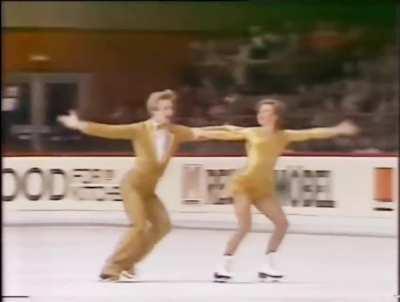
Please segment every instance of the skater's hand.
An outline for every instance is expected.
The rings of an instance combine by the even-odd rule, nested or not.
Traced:
[[[69,110],[69,115],[62,115],[57,117],[57,121],[61,123],[63,125],[68,128],[77,130],[81,130],[83,126],[83,122],[80,121],[76,113],[76,112],[71,110],[70,112]]]
[[[343,121],[335,127],[336,132],[340,135],[352,136],[357,134],[360,132],[360,128],[350,121]]]

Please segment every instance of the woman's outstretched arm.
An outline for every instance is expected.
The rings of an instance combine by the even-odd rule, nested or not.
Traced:
[[[332,127],[327,127],[315,128],[299,130],[284,130],[286,136],[289,142],[296,142],[317,139],[327,139],[339,136],[352,136],[357,134],[360,130],[353,122],[349,121],[344,121],[336,126]]]

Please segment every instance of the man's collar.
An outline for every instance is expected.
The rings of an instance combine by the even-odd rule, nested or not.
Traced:
[[[150,119],[150,123],[154,129],[168,129],[169,127],[169,125],[165,124],[161,124],[155,120],[154,119]]]

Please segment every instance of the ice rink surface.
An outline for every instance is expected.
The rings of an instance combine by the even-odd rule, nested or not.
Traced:
[[[244,302],[249,301],[290,302],[394,302],[397,284],[397,238],[391,238],[290,234],[286,237],[281,250],[280,265],[287,275],[282,282],[258,282],[256,272],[263,260],[263,253],[270,233],[251,233],[238,251],[235,264],[235,281],[225,284],[212,283],[212,274],[231,231],[215,230],[174,229],[171,233],[138,268],[140,282],[122,284],[98,282],[98,274],[105,260],[113,250],[126,228],[113,226],[4,226],[3,231],[3,295],[27,295],[30,299],[6,298],[4,302],[51,302],[71,302],[180,301]]]

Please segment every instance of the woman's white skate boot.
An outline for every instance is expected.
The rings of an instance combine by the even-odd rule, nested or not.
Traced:
[[[260,271],[258,273],[258,277],[262,280],[269,278],[273,280],[278,280],[283,279],[284,275],[281,271],[276,268],[276,252],[271,252],[266,255],[266,260]]]
[[[232,266],[233,258],[232,256],[223,256],[223,258],[222,263],[218,265],[217,269],[214,273],[214,282],[222,282],[220,283],[226,282],[232,279],[232,275],[231,270]]]

